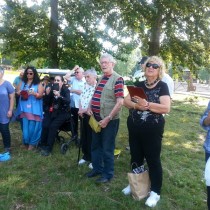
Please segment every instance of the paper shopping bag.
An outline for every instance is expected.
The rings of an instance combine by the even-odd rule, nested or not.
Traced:
[[[149,175],[147,170],[146,170],[143,172],[138,174],[132,173],[128,173],[128,178],[131,189],[132,195],[135,200],[140,200],[148,196],[148,194],[150,190],[151,183],[150,182]]]

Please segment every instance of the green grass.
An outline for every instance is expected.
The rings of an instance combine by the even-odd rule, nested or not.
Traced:
[[[127,177],[127,173],[130,169],[130,157],[129,152],[125,149],[128,144],[128,137],[126,124],[127,110],[123,109],[121,116],[121,123],[116,143],[117,147],[122,150],[121,156],[115,158],[115,177],[112,182],[106,185],[95,185],[94,179],[88,179],[83,175],[89,170],[87,164],[79,167],[76,165],[77,159],[78,149],[73,143],[69,148],[65,156],[60,153],[60,145],[56,142],[53,155],[49,157],[41,157],[39,153],[26,151],[20,148],[21,138],[20,125],[17,123],[11,123],[12,147],[12,159],[4,163],[0,163],[0,209],[9,210],[67,210],[128,210],[151,209],[144,205],[145,200],[139,201],[133,200],[131,196],[124,196],[121,191],[128,184]],[[166,124],[163,142],[162,154],[163,176],[163,184],[161,197],[160,201],[155,209],[162,210],[206,210],[206,192],[205,183],[203,179],[204,159],[204,152],[202,146],[205,133],[199,125],[199,119],[205,108],[205,106],[198,105],[199,98],[189,98],[181,101],[178,100],[173,102],[170,114],[166,116]],[[68,141],[67,136],[63,134],[66,139]],[[3,147],[1,140],[1,148]]]

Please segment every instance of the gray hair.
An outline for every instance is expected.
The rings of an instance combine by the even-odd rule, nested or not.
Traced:
[[[95,69],[89,69],[84,72],[85,75],[89,74],[94,76],[97,77],[97,71],[96,73]]]
[[[82,67],[77,68],[81,71],[79,72],[82,72],[83,74],[84,70]]]
[[[107,53],[105,53],[101,55],[100,60],[103,58],[108,58],[110,62],[114,63],[115,65],[116,63],[116,61],[112,55]]]

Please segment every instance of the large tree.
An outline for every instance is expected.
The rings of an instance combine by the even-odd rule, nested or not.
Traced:
[[[128,44],[122,41],[122,39],[129,31],[116,37],[118,38],[113,38],[108,27],[101,29],[100,25],[103,21],[103,16],[97,9],[102,9],[101,4],[95,4],[91,1],[67,0],[60,0],[58,5],[58,0],[43,1],[41,5],[34,5],[28,8],[25,0],[21,3],[17,0],[5,0],[7,7],[2,11],[4,16],[3,27],[1,27],[0,35],[4,42],[5,47],[3,53],[6,54],[15,53],[18,61],[22,63],[27,63],[35,59],[39,59],[38,65],[42,66],[51,67],[70,68],[77,64],[86,67],[95,67],[98,56],[101,52],[106,51],[117,54],[119,52],[131,51],[136,44],[135,39],[134,39]],[[111,48],[107,48],[103,43],[105,41],[112,43]],[[49,7],[51,12],[50,19],[48,17]],[[116,45],[115,53],[113,50]]]
[[[174,64],[188,66],[191,70],[195,70],[199,65],[207,65],[210,61],[209,57],[210,47],[210,0],[194,0],[190,1],[184,0],[127,0],[122,1],[114,0],[112,2],[120,11],[122,24],[126,25],[136,33],[138,33],[141,40],[143,53],[149,55],[160,55],[167,61],[173,62]],[[109,24],[115,24],[110,19]]]
[[[210,60],[209,51],[210,53],[210,11],[210,0],[130,0],[118,1],[120,0],[104,1],[102,5],[100,0],[93,0],[91,1],[94,5],[98,5],[97,12],[103,16],[105,25],[115,29],[118,32],[124,33],[126,28],[136,34],[137,34],[141,42],[142,55],[160,55],[168,63],[173,64],[172,67],[177,70],[181,70],[186,66],[194,72],[201,66],[207,66]]]

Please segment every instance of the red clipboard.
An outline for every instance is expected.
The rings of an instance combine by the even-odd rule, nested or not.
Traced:
[[[147,100],[148,99],[147,96],[144,91],[143,88],[134,86],[127,86],[127,88],[131,98],[135,96],[138,96],[142,98]]]

